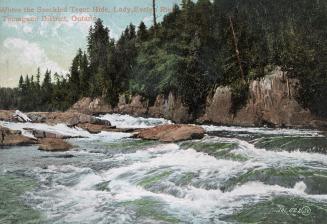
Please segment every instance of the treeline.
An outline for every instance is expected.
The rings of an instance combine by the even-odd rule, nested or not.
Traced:
[[[200,113],[204,106],[206,97],[219,85],[228,85],[232,87],[235,112],[247,99],[247,89],[249,81],[262,77],[277,66],[288,72],[289,76],[298,78],[301,84],[300,93],[298,97],[299,102],[319,115],[327,116],[327,37],[327,2],[319,0],[213,0],[199,0],[195,3],[189,0],[183,0],[180,6],[175,5],[172,12],[163,17],[163,21],[151,27],[147,28],[143,22],[136,27],[131,23],[117,40],[110,38],[110,30],[105,27],[100,19],[90,28],[88,36],[88,46],[85,53],[80,49],[72,63],[70,74],[67,78],[58,78],[49,83],[44,82],[38,87],[33,87],[41,99],[35,103],[47,110],[64,109],[83,96],[104,96],[111,105],[117,104],[119,94],[141,94],[153,103],[157,95],[171,92],[180,97],[189,106],[192,113]],[[25,86],[29,82],[37,86],[37,81],[24,79]],[[23,96],[32,95],[29,90],[27,94],[20,95],[20,103]],[[34,109],[39,107],[20,107],[26,110]],[[21,84],[17,91],[23,92]]]
[[[42,75],[43,79],[41,81],[41,76],[40,69],[38,69],[36,74],[30,76],[26,75],[25,77],[21,76],[19,81],[18,88],[10,89],[12,88],[0,88],[0,109],[19,109],[25,111],[47,111],[66,110],[75,102],[71,94],[69,81],[65,78],[61,76],[56,73],[52,75],[48,70]]]

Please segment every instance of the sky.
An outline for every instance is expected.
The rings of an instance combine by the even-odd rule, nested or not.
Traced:
[[[117,39],[129,23],[133,23],[137,27],[142,20],[149,27],[153,22],[151,7],[152,7],[152,0],[45,0],[0,0],[0,87],[13,87],[17,86],[20,75],[31,75],[36,74],[38,66],[43,74],[48,69],[59,74],[66,75],[69,71],[72,60],[79,48],[86,50],[87,33],[95,18],[101,18],[110,31],[110,37]],[[163,16],[172,9],[173,4],[180,4],[182,0],[156,0],[157,4],[157,15],[158,21],[162,20]]]

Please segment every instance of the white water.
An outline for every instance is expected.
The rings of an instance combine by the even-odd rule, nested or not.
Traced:
[[[13,130],[18,130],[22,132],[22,134],[28,137],[34,138],[34,136],[28,130],[24,130],[27,128],[30,129],[34,129],[42,131],[46,131],[66,136],[77,137],[96,139],[105,139],[109,140],[120,139],[125,137],[129,137],[132,135],[128,133],[110,132],[106,132],[104,131],[98,134],[91,134],[87,131],[77,127],[69,127],[65,124],[59,124],[51,125],[43,123],[30,123],[28,122],[24,123],[20,123],[8,122],[0,121],[0,125],[4,127],[6,127]]]
[[[124,165],[114,168],[97,172],[87,168],[79,168],[71,165],[58,167],[50,166],[45,170],[39,169],[33,170],[41,180],[46,180],[51,176],[55,176],[58,180],[69,179],[73,176],[80,176],[77,185],[69,186],[55,184],[50,187],[46,187],[40,192],[34,192],[28,196],[40,200],[39,208],[48,212],[49,217],[56,218],[60,215],[64,215],[64,220],[68,222],[79,222],[86,223],[90,222],[107,223],[109,214],[96,208],[105,207],[112,212],[122,212],[121,218],[126,221],[134,218],[116,204],[149,198],[162,202],[169,206],[164,209],[171,213],[178,210],[178,215],[181,219],[188,217],[196,223],[200,223],[209,214],[226,215],[248,204],[256,203],[276,195],[286,195],[317,200],[317,196],[305,193],[306,186],[304,182],[297,182],[293,187],[288,188],[277,185],[268,185],[258,181],[247,182],[236,186],[230,191],[222,192],[219,188],[207,189],[201,186],[201,182],[204,186],[212,177],[218,185],[233,176],[237,176],[251,169],[261,169],[276,165],[273,158],[269,158],[273,153],[266,156],[264,151],[256,158],[242,162],[215,158],[192,149],[182,150],[175,144],[163,144],[130,154],[119,154],[107,161],[130,161],[130,165]],[[163,173],[168,172],[158,183],[146,188],[140,183],[146,179]],[[197,178],[185,185],[177,185],[174,180],[179,178],[188,173],[196,174]],[[110,191],[102,191],[96,190],[95,186],[103,182]],[[291,166],[297,164],[301,159],[296,160],[282,160],[286,165]],[[318,200],[327,200],[327,195],[319,195]],[[113,219],[111,223],[121,223]],[[321,156],[325,161],[327,156]],[[136,157],[140,159],[131,160]],[[46,209],[51,206],[51,210]]]
[[[130,144],[135,144],[134,148],[117,152],[105,143],[121,145],[130,134],[103,132],[97,135],[92,135],[80,129],[70,128],[63,124],[51,126],[45,124],[15,123],[2,122],[1,125],[18,130],[28,127],[43,130],[54,131],[66,135],[84,136],[88,138],[74,140],[80,150],[69,153],[75,156],[72,160],[60,161],[55,159],[48,163],[44,157],[40,159],[45,163],[45,167],[36,166],[25,173],[38,179],[40,186],[37,190],[28,193],[24,196],[31,206],[43,212],[51,223],[158,223],[151,214],[156,212],[170,215],[183,223],[210,223],[213,217],[213,223],[222,223],[221,217],[228,215],[254,204],[279,196],[286,196],[327,203],[327,194],[307,194],[308,185],[303,181],[297,181],[291,186],[287,187],[276,184],[267,184],[258,180],[241,182],[237,182],[228,189],[223,189],[225,183],[234,178],[238,178],[250,171],[272,168],[277,169],[285,167],[304,167],[314,171],[327,171],[327,156],[319,153],[275,151],[257,148],[251,143],[237,138],[215,137],[209,136],[202,140],[194,141],[201,143],[235,143],[237,147],[228,151],[229,155],[241,155],[247,160],[236,160],[211,156],[201,151],[197,151],[191,147],[184,149],[178,144],[162,144],[158,143],[141,148],[136,144],[141,140],[130,140]],[[240,132],[300,136],[316,136],[319,132],[304,130],[285,130],[205,126],[207,131],[216,130],[222,130],[230,132]],[[148,127],[171,122],[161,119],[133,118],[125,115],[106,115],[101,118],[106,119],[118,127]],[[140,205],[132,203],[141,200],[150,200],[150,213],[144,217],[135,211]],[[162,207],[156,208],[157,204],[152,205],[151,201],[159,202]]]
[[[101,119],[110,121],[112,125],[117,127],[120,128],[143,128],[152,127],[163,124],[171,124],[172,122],[168,120],[161,118],[149,118],[137,117],[133,117],[129,115],[111,114],[107,114],[99,117]]]
[[[248,127],[246,128],[233,126],[227,127],[229,126],[222,126],[206,125],[202,125],[203,128],[208,132],[217,131],[238,132],[242,132],[259,134],[280,135],[286,135],[307,136],[323,136],[321,132],[319,131],[312,130],[298,129],[282,129],[264,128]]]

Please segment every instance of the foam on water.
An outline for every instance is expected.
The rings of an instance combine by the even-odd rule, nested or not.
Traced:
[[[234,183],[228,188],[224,188],[226,182],[237,178],[253,170],[260,169],[288,167],[303,167],[322,170],[327,167],[327,155],[296,151],[292,152],[282,151],[273,151],[257,148],[251,143],[235,138],[208,137],[195,141],[201,143],[235,143],[236,147],[226,152],[245,156],[245,160],[238,161],[213,156],[191,148],[181,149],[178,144],[162,144],[122,151],[112,155],[102,154],[99,158],[90,153],[88,156],[93,156],[86,162],[83,154],[82,161],[71,163],[66,161],[62,164],[48,164],[44,167],[36,167],[24,172],[38,179],[40,186],[37,190],[27,193],[25,196],[33,207],[42,211],[51,223],[135,223],[133,209],[140,205],[134,204],[129,209],[128,204],[138,200],[146,200],[150,198],[163,204],[158,213],[166,211],[186,223],[209,223],[214,216],[214,221],[218,223],[216,218],[231,214],[247,206],[270,199],[277,196],[288,196],[326,202],[327,195],[312,195],[305,193],[310,187],[307,182],[299,181],[289,187],[285,187],[278,185],[269,185],[258,180],[254,181]],[[102,132],[96,135],[92,135],[81,129],[70,128],[63,124],[52,126],[44,124],[15,123],[1,122],[7,127],[23,131],[24,126],[42,130],[52,130],[65,135],[72,135],[89,137],[84,139],[77,139],[76,142],[83,142],[83,148],[90,139],[98,148],[100,152],[105,146],[106,141],[115,141],[119,144],[119,139],[130,136],[131,134]],[[320,132],[302,130],[224,127],[210,126],[204,126],[207,131],[220,130],[231,132],[243,132],[282,135],[314,136]],[[147,127],[171,122],[163,119],[155,119],[135,118],[113,114],[101,116],[118,127]],[[152,223],[150,219],[142,223]]]
[[[149,118],[137,117],[133,117],[129,115],[111,114],[107,114],[99,117],[101,119],[110,121],[112,125],[117,127],[120,128],[141,128],[152,127],[163,124],[171,124],[172,122],[168,120],[161,118]]]
[[[54,132],[63,135],[67,135],[75,137],[81,136],[82,137],[91,137],[92,135],[88,132],[82,129],[77,127],[75,128],[71,128],[64,124],[48,125],[50,124],[40,123],[28,123],[30,122],[22,123],[6,122],[0,121],[0,125],[1,125],[10,129],[14,130],[18,130],[22,131],[22,134],[32,138],[32,134],[28,131],[23,129],[28,128],[44,131]]]
[[[288,152],[290,151],[279,151],[267,150],[263,148],[257,148],[252,144],[246,141],[235,138],[213,137],[208,138],[203,141],[214,142],[222,142],[235,143],[239,146],[231,152],[243,155],[252,159],[247,162],[261,162],[264,164],[269,164],[270,166],[276,164],[288,166],[291,165],[295,166],[296,165],[302,165],[305,163],[309,163],[316,162],[320,164],[323,164],[327,166],[327,155],[318,153],[307,152],[299,151],[299,150]]]
[[[242,132],[258,134],[280,135],[287,135],[308,136],[315,136],[319,137],[323,136],[320,131],[313,130],[297,129],[281,129],[265,128],[247,127],[225,126],[204,125],[201,126],[208,132],[218,131],[235,132]]]
[[[55,182],[49,186],[36,192],[30,193],[29,197],[42,202],[38,204],[40,209],[45,211],[50,219],[68,222],[74,222],[87,223],[92,222],[105,223],[111,215],[118,211],[124,215],[124,220],[133,220],[127,211],[122,211],[116,203],[126,203],[140,199],[149,198],[162,202],[166,205],[165,209],[185,220],[196,220],[200,223],[207,219],[211,213],[217,213],[218,216],[231,214],[235,211],[249,204],[256,203],[277,195],[285,195],[306,198],[313,200],[327,200],[327,195],[309,195],[305,193],[306,186],[304,182],[297,182],[292,189],[276,185],[270,185],[257,181],[253,181],[244,183],[224,192],[218,188],[214,189],[207,189],[192,184],[178,185],[171,181],[172,177],[180,176],[189,172],[196,173],[198,181],[206,181],[212,177],[216,178],[217,182],[222,181],[245,172],[249,169],[269,167],[274,160],[267,157],[282,157],[275,152],[262,152],[249,143],[234,139],[229,141],[239,141],[241,152],[252,152],[253,159],[245,161],[235,161],[216,158],[201,152],[191,149],[181,150],[177,144],[164,144],[127,154],[123,153],[107,160],[109,164],[113,161],[131,161],[126,165],[96,172],[89,168],[75,167],[71,165],[61,166],[49,166],[46,170],[40,169],[36,171],[43,182],[47,183],[49,176]],[[166,176],[157,183],[153,183],[153,187],[146,187],[137,183],[155,175],[159,175],[163,172],[167,172]],[[63,181],[70,176],[74,177],[78,172],[80,180],[73,186],[62,185]],[[106,190],[97,190],[95,186],[103,183]],[[227,139],[214,138],[209,141],[219,141]],[[287,159],[288,160],[292,165],[293,161]],[[270,154],[265,157],[265,153]]]
[[[74,137],[79,137],[95,139],[100,139],[106,141],[111,140],[115,140],[123,138],[130,137],[131,135],[130,133],[110,132],[106,132],[104,131],[98,134],[91,134],[87,131],[77,127],[72,127],[74,128],[69,127],[65,124],[59,124],[51,125],[43,123],[20,123],[8,122],[0,121],[0,125],[8,128],[14,130],[18,130],[22,132],[22,134],[28,137],[34,138],[34,137],[30,132],[30,131],[25,130],[26,128],[30,129],[34,129],[42,131],[47,131],[63,135]]]

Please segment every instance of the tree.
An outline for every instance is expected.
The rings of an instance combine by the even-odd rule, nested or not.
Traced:
[[[156,10],[156,1],[154,0],[152,0],[153,14],[153,24],[155,32],[156,34],[157,25]]]
[[[72,66],[71,67],[71,71],[69,79],[70,87],[70,99],[72,103],[76,102],[79,99],[80,95],[80,64],[82,56],[82,50],[80,49],[79,48],[78,53],[73,60]]]
[[[143,21],[142,21],[139,26],[138,28],[137,37],[137,38],[139,42],[143,42],[147,40],[148,36],[148,34],[146,26]]]

